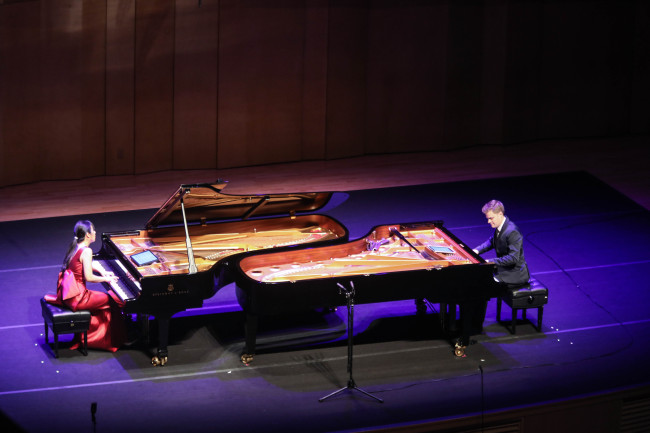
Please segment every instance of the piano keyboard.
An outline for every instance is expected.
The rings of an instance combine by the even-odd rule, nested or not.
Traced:
[[[104,272],[113,272],[118,278],[119,280],[109,283],[110,289],[114,291],[122,301],[133,299],[137,297],[141,291],[140,283],[136,280],[133,277],[119,260],[100,260],[94,259],[100,269]]]

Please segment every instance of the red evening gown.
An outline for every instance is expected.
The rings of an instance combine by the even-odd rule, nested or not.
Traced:
[[[57,296],[56,303],[62,303],[73,311],[86,310],[91,312],[91,320],[88,332],[88,348],[108,350],[114,352],[125,343],[127,334],[125,322],[120,310],[125,304],[112,292],[105,293],[100,291],[86,289],[86,282],[83,272],[83,265],[79,258],[84,248],[80,248],[71,259],[67,270],[60,273],[57,285]],[[76,334],[72,349],[78,349],[82,343],[80,334]]]

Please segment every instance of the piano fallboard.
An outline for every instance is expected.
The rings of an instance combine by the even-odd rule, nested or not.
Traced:
[[[130,274],[124,272],[124,267],[119,265],[123,262],[117,259],[105,259],[100,257],[95,259],[102,267],[115,273],[120,279],[114,284],[104,283],[105,289],[112,290],[126,303],[122,310],[129,314],[144,314],[157,316],[162,313],[169,316],[189,308],[198,308],[202,306],[207,291],[200,288],[212,287],[214,283],[212,272],[204,272],[188,275],[162,275],[134,280]]]

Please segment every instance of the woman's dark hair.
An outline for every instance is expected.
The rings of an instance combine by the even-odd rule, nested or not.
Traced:
[[[91,221],[85,220],[80,220],[75,224],[74,231],[74,237],[69,247],[63,262],[62,270],[64,271],[68,268],[70,261],[72,257],[76,251],[78,244],[82,242],[85,238],[86,234],[90,233],[95,229]]]

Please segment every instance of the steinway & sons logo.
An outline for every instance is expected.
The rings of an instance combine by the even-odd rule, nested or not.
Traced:
[[[181,290],[177,290],[174,286],[173,283],[169,283],[166,289],[166,291],[161,291],[153,293],[153,296],[176,296],[180,295],[189,294],[189,290],[185,289]]]

